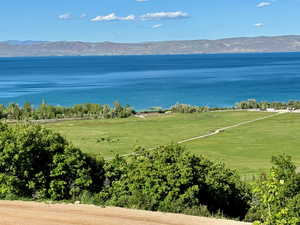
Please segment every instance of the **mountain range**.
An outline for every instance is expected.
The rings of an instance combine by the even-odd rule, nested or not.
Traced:
[[[100,55],[154,55],[183,54],[199,54],[222,53],[233,53],[276,52],[300,52],[300,35],[292,35],[288,36],[256,37],[248,37],[232,38],[213,40],[198,40],[176,41],[146,42],[134,43],[94,42],[68,41],[57,41],[53,42],[49,41],[19,41],[13,40],[0,42],[0,57],[36,56],[77,56]]]

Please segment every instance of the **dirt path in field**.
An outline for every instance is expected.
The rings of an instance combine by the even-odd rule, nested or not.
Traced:
[[[195,137],[188,139],[183,140],[178,142],[178,144],[180,144],[193,141],[196,140],[205,138],[216,135],[226,130],[234,128],[251,123],[258,121],[264,120],[269,118],[277,116],[281,114],[284,114],[284,112],[280,112],[278,113],[263,117],[248,121],[238,123],[238,124],[233,125],[218,129],[217,130],[213,132],[208,134]]]
[[[29,202],[13,201],[0,201],[0,224],[3,225],[247,225],[249,223],[244,223],[232,221],[198,217],[184,215],[145,211],[124,209],[120,208],[104,208],[87,205],[71,205],[49,204]]]

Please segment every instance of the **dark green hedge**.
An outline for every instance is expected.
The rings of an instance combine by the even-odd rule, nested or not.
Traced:
[[[107,204],[116,206],[159,211],[175,212],[179,213],[205,204],[211,213],[222,211],[226,216],[243,218],[247,212],[249,207],[249,202],[251,198],[249,189],[240,179],[236,172],[225,168],[223,164],[214,163],[203,157],[196,156],[186,151],[181,147],[176,145],[162,146],[152,151],[140,150],[137,154],[126,161],[119,157],[106,165],[108,177],[107,177],[109,186],[100,194],[100,198]]]
[[[7,197],[7,195],[17,195],[21,197],[28,197],[38,199],[50,198],[56,200],[68,199],[76,197],[84,190],[100,191],[102,187],[104,177],[103,164],[103,160],[97,160],[83,153],[78,149],[69,144],[62,136],[40,126],[32,125],[24,125],[8,126],[0,123],[0,197]]]

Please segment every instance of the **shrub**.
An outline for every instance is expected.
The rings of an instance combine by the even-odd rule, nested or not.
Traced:
[[[194,106],[186,104],[177,104],[171,107],[171,111],[174,113],[194,113],[205,112],[209,111],[209,108],[206,106]]]
[[[103,180],[103,160],[96,161],[68,143],[62,136],[40,126],[27,124],[12,126],[8,126],[4,124],[0,124],[0,173],[5,184],[1,184],[1,199],[12,192],[21,197],[26,197],[39,199],[44,198],[50,198],[54,200],[68,199],[78,197],[83,190],[101,191]]]
[[[9,199],[14,197],[18,195],[20,190],[19,186],[20,184],[20,180],[17,178],[13,176],[5,175],[7,174],[1,174],[0,172],[0,199]]]
[[[292,162],[290,157],[284,155],[277,157],[273,157],[272,161],[274,165],[266,179],[263,179],[256,184],[254,191],[255,194],[253,199],[252,206],[249,213],[256,216],[254,218],[260,220],[254,223],[256,224],[269,225],[300,225],[300,174],[296,174],[296,167]]]
[[[205,213],[201,205],[207,205],[208,210],[212,213],[222,210],[226,216],[243,218],[248,210],[248,202],[250,199],[249,190],[240,180],[234,171],[230,170],[224,168],[223,164],[216,164],[202,157],[196,156],[185,151],[185,149],[176,145],[168,145],[149,151],[140,149],[135,156],[133,156],[124,163],[124,159],[117,159],[112,162],[114,166],[106,166],[109,170],[110,177],[113,177],[109,187],[106,188],[104,192],[100,193],[100,198],[107,204],[122,207],[136,208],[148,210],[173,212],[178,213],[191,212],[195,212],[198,207],[198,212]],[[122,169],[110,169],[117,167]]]

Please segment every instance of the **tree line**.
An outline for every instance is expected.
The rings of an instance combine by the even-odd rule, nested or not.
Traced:
[[[271,102],[263,101],[259,102],[254,99],[248,99],[250,100],[242,101],[237,103],[232,107],[215,107],[201,106],[197,106],[186,104],[176,104],[170,108],[170,112],[171,111],[175,113],[195,113],[212,111],[219,110],[225,110],[244,109],[254,109],[265,110],[269,108],[275,109],[277,110],[284,109],[295,110],[300,109],[300,101],[291,101],[293,100],[286,102]]]
[[[111,118],[128,118],[136,113],[134,109],[128,105],[123,106],[118,102],[114,102],[112,107],[109,105],[103,104],[105,105],[91,103],[79,104],[70,107],[60,106],[55,106],[44,103],[41,104],[37,107],[33,107],[31,103],[26,102],[23,106],[19,106],[18,104],[14,103],[7,105],[0,104],[0,119],[19,120],[38,120],[53,119],[76,118],[110,119]],[[236,103],[234,107],[219,107],[197,106],[186,104],[175,104],[168,109],[156,108],[152,108],[144,113],[154,113],[152,112],[164,113],[168,111],[175,113],[198,113],[219,110],[248,109],[256,109],[265,110],[269,108],[280,109],[289,109],[293,110],[300,109],[300,101],[278,102],[257,102],[254,98],[249,100]]]
[[[210,108],[206,106],[195,106],[187,104],[179,104],[179,103],[172,106],[170,110],[174,113],[193,113],[206,112],[210,111]]]
[[[97,119],[120,118],[125,118],[129,117],[134,114],[134,111],[129,105],[123,106],[118,102],[114,102],[112,107],[108,105],[104,105],[88,103],[84,104],[77,104],[71,107],[57,106],[50,105],[45,103],[40,104],[37,108],[33,107],[31,103],[26,102],[23,106],[19,106],[18,104],[12,103],[7,106],[0,104],[0,119],[21,120],[37,120],[52,119],[75,118],[93,118]]]
[[[181,146],[172,144],[158,147],[150,151],[142,148],[134,149],[135,153],[127,158],[117,156],[112,160],[105,160],[99,155],[88,155],[75,147],[59,134],[38,125],[26,124],[17,124],[12,127],[0,122],[0,199],[17,199],[24,198],[36,200],[78,200],[84,203],[123,207],[206,216],[214,215],[240,219],[240,220],[253,221],[257,224],[268,225],[300,225],[300,175],[290,157],[284,155],[272,158],[274,164],[269,174],[262,176],[254,185],[243,182],[235,170],[229,169],[222,163],[211,161],[203,156],[197,156],[189,152]]]
[[[218,107],[200,106],[191,105],[189,104],[184,104],[178,103],[174,105],[169,109],[169,110],[174,113],[197,113],[213,111],[222,110],[231,110],[235,108],[233,107]]]
[[[295,110],[300,109],[300,101],[296,101],[280,102],[268,102],[264,101],[258,102],[254,99],[250,99],[246,101],[242,101],[235,104],[235,108],[238,109],[258,109],[265,110],[269,108],[272,108],[278,110],[282,109],[286,109]]]
[[[224,110],[245,109],[253,109],[266,110],[270,108],[278,110],[283,109],[295,110],[300,109],[300,101],[277,102],[271,102],[263,101],[259,102],[254,99],[248,99],[250,100],[242,101],[237,103],[232,107],[215,107],[201,106],[197,106],[186,104],[176,104],[170,108],[170,112],[171,111],[175,113],[195,113],[212,111],[219,110]]]

